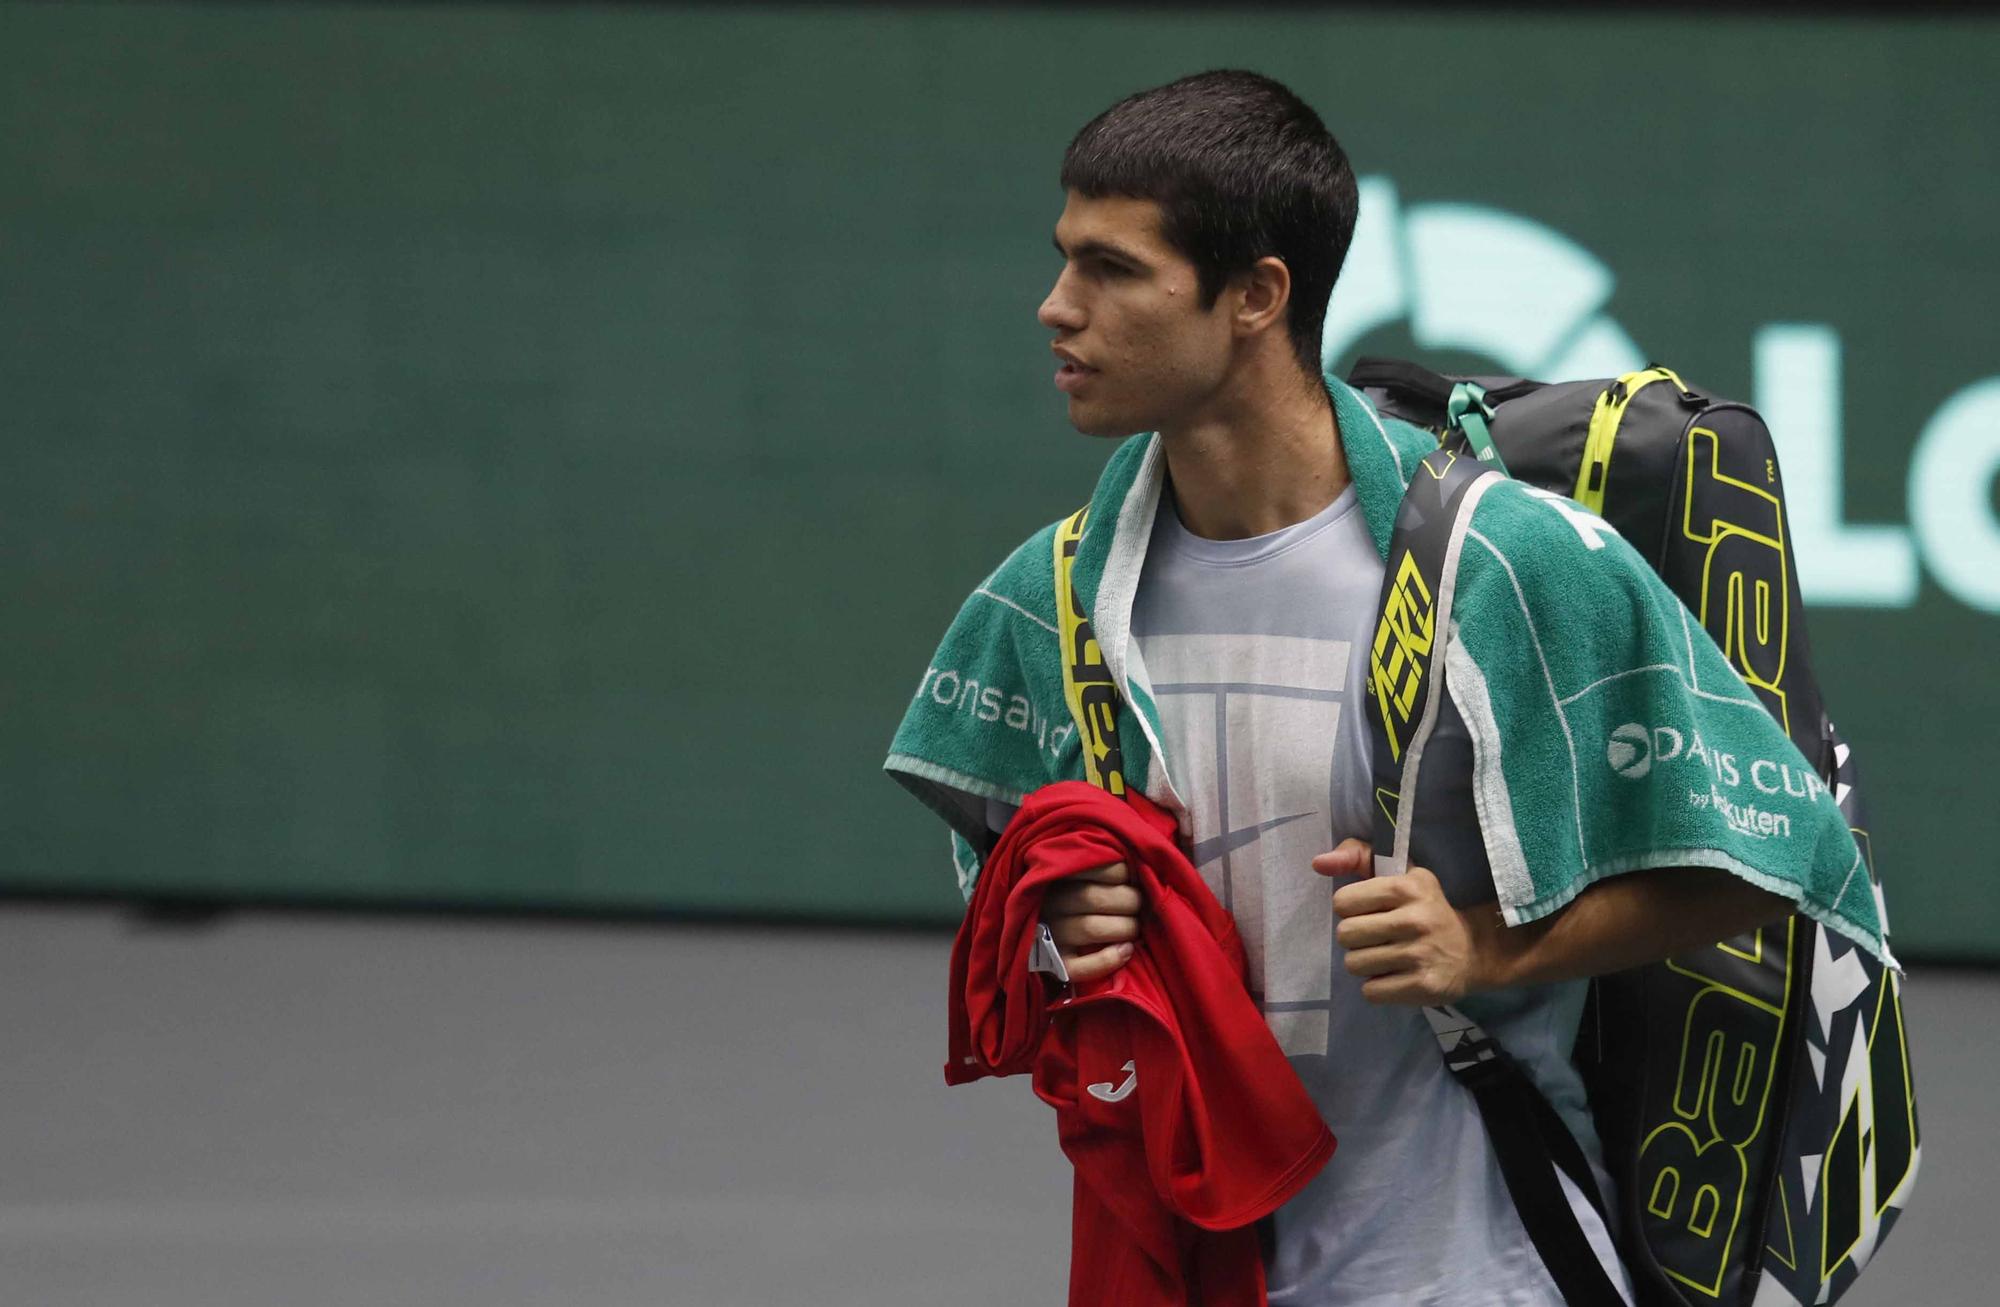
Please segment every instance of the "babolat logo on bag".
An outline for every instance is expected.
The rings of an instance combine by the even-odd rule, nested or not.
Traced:
[[[1118,689],[1072,582],[1072,571],[1087,518],[1087,508],[1077,511],[1056,530],[1054,576],[1060,631],[1065,699],[1079,728],[1086,779],[1095,786],[1122,797],[1126,789],[1117,723]]]

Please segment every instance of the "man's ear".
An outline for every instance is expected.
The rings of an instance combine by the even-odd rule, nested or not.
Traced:
[[[1248,337],[1273,328],[1284,330],[1291,291],[1290,271],[1282,260],[1274,256],[1265,256],[1237,278],[1239,288],[1231,323],[1237,336]]]

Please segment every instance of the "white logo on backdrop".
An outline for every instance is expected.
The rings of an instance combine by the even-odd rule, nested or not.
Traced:
[[[1477,352],[1517,375],[1556,380],[1618,375],[1646,366],[1645,354],[1603,310],[1616,281],[1603,262],[1558,232],[1530,220],[1495,209],[1462,203],[1433,203],[1403,207],[1391,180],[1371,176],[1360,181],[1360,210],[1354,238],[1336,293],[1332,296],[1322,339],[1322,359],[1336,365],[1367,332],[1394,321],[1406,320],[1419,347]]]
[[[2000,470],[2000,375],[1974,383],[1953,394],[1921,427],[1910,460],[1904,489],[1909,526],[1845,522],[1841,340],[1831,325],[1778,322],[1756,328],[1751,342],[1755,383],[1751,401],[1770,424],[1783,464],[1798,574],[1805,600],[1817,605],[1904,608],[1915,604],[1919,588],[1918,554],[1939,587],[1970,607],[2000,614],[2000,518],[1993,509],[1992,486]],[[1326,318],[1321,359],[1336,369],[1369,331],[1404,320],[1419,348],[1478,353],[1509,373],[1552,381],[1616,375],[1645,366],[1646,354],[1605,310],[1616,281],[1609,267],[1569,238],[1532,220],[1494,208],[1450,201],[1403,206],[1391,179],[1371,176],[1360,181],[1360,212],[1353,244]],[[1884,376],[1873,383],[1894,390],[1899,380]]]

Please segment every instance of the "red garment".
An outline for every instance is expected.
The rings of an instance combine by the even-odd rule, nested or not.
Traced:
[[[1257,1307],[1267,1301],[1256,1222],[1292,1196],[1327,1162],[1335,1142],[1246,990],[1244,952],[1233,923],[1176,844],[1174,819],[1135,793],[1124,802],[1081,782],[1061,782],[1030,795],[987,860],[954,946],[951,969],[949,1084],[1032,1070],[1034,1091],[1056,1109],[1061,1146],[1075,1167],[1070,1302],[1074,1307]],[[1145,898],[1135,955],[1120,971],[1052,1004],[1041,975],[1027,970],[1043,895],[1054,882],[1083,870],[1124,862]]]

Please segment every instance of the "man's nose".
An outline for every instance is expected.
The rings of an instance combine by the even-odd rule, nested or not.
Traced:
[[[1068,291],[1068,278],[1066,270],[1058,279],[1038,309],[1037,318],[1041,325],[1052,330],[1073,332],[1081,329],[1083,322],[1081,311]]]

